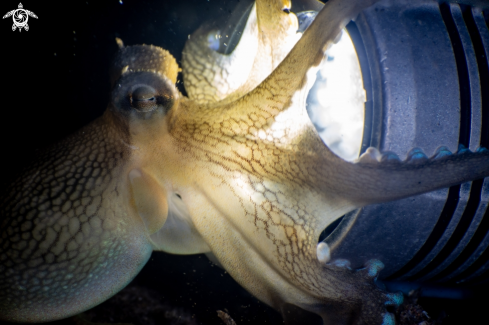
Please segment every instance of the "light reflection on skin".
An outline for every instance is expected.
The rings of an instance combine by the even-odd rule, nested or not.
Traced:
[[[318,74],[316,83],[310,92],[308,102],[308,111],[312,121],[318,130],[321,137],[331,150],[344,159],[351,161],[358,157],[362,139],[364,119],[364,104],[366,97],[363,87],[360,65],[352,42],[348,34],[344,31],[340,40],[327,51],[328,58],[323,61],[322,66]]]

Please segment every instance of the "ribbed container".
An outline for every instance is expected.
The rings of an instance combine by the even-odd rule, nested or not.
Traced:
[[[362,152],[371,145],[382,151],[394,151],[403,160],[412,147],[421,147],[429,157],[438,146],[445,145],[454,153],[462,145],[474,151],[480,146],[489,147],[489,135],[489,9],[485,3],[486,8],[465,4],[420,0],[398,1],[391,0],[380,2],[362,13],[355,22],[350,23],[347,28],[356,48],[360,63],[367,97]],[[330,245],[333,259],[344,258],[352,261],[352,267],[361,267],[368,259],[377,258],[387,265],[380,275],[384,280],[427,282],[440,282],[446,284],[476,284],[489,281],[489,178],[393,202],[369,206],[346,215],[325,230],[322,237]],[[483,2],[473,3],[484,6]]]

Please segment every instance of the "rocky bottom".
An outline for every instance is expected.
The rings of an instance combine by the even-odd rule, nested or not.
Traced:
[[[43,324],[48,325],[88,325],[92,322],[102,324],[165,325],[169,324],[176,325],[266,325],[283,324],[281,317],[276,311],[261,303],[243,289],[223,270],[215,266],[204,256],[182,256],[154,253],[148,264],[134,280],[131,284],[106,302],[86,312],[79,317]],[[466,300],[459,300],[419,297],[419,292],[412,292],[397,310],[389,310],[395,313],[398,325],[429,325],[476,324],[480,318],[484,316],[488,299],[483,297]],[[0,325],[10,324],[1,321]]]

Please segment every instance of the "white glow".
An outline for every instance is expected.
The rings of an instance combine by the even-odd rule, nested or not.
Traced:
[[[327,51],[328,58],[323,61],[317,80],[309,95],[308,102],[308,112],[322,139],[332,151],[344,159],[351,161],[358,157],[363,134],[365,93],[363,85],[360,67],[354,47],[349,35],[345,31],[338,42]]]

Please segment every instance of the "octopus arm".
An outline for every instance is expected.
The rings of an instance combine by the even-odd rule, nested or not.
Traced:
[[[439,148],[431,158],[427,158],[419,149],[412,149],[406,161],[400,161],[395,154],[389,152],[382,154],[372,147],[354,163],[344,161],[330,152],[326,152],[323,163],[319,172],[318,185],[326,192],[333,192],[358,206],[389,201],[419,194],[489,176],[489,151],[483,147],[473,153],[464,148],[453,154],[443,147]]]
[[[290,153],[280,158],[297,166],[296,176],[305,184],[319,190],[329,197],[340,197],[347,200],[355,207],[392,200],[419,194],[471,180],[489,176],[489,153],[484,147],[473,153],[463,148],[454,155],[444,147],[440,147],[429,160],[420,149],[412,149],[406,161],[401,162],[394,153],[380,153],[372,147],[354,163],[347,162],[337,156],[322,142],[307,115],[305,102],[307,94],[315,79],[318,65],[324,57],[324,53],[347,23],[365,8],[376,2],[359,0],[341,1],[332,0],[325,5],[314,21],[281,64],[255,89],[232,104],[222,106],[223,114],[240,118],[244,120],[260,118],[265,122],[260,124],[261,129],[248,136],[255,137],[261,141],[268,141],[276,147]]]
[[[244,19],[249,12],[244,29],[236,47],[232,51],[222,53],[219,49],[223,44],[227,47],[231,36],[227,32],[208,25],[204,25],[192,34],[186,44],[182,54],[182,63],[185,87],[190,99],[201,104],[215,103],[220,101],[229,102],[241,97],[253,89],[265,79],[280,63],[300,38],[302,34],[298,33],[298,21],[296,15],[287,11],[291,6],[290,0],[257,0],[250,10],[245,10],[243,15],[243,7],[248,4],[244,2],[235,9],[230,18],[228,25]],[[236,31],[230,31],[231,34],[240,34]]]

